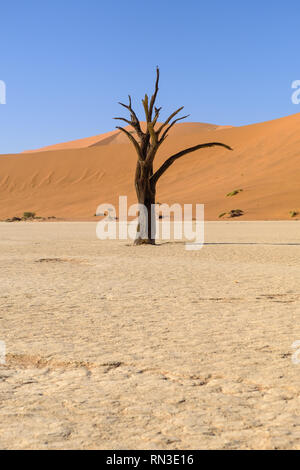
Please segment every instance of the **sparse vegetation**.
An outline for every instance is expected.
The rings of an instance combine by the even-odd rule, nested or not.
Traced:
[[[243,191],[243,189],[237,189],[231,192],[226,195],[227,197],[231,197],[236,195]]]
[[[56,219],[56,217],[55,216],[47,217],[35,216],[37,215],[33,212],[27,211],[28,212],[24,212],[22,217],[18,217],[14,216],[14,217],[6,219],[5,222],[10,222],[29,221],[42,221]]]
[[[244,214],[243,210],[239,209],[234,209],[229,212],[229,216],[230,218],[237,217],[244,215]]]
[[[244,215],[244,211],[240,209],[234,209],[227,212],[222,213],[217,217],[222,218],[226,216],[229,218],[232,218],[239,217],[243,215]]]
[[[23,215],[23,220],[33,219],[36,218],[36,213],[32,212],[24,212]]]
[[[12,217],[14,218],[9,218],[4,221],[6,222],[17,222],[22,220],[21,218],[17,217]]]
[[[298,212],[294,210],[290,211],[289,213],[291,217],[292,218],[297,217],[295,216],[299,215],[299,212]]]

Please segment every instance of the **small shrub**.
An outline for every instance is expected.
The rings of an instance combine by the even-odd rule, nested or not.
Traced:
[[[243,191],[243,189],[237,189],[231,192],[226,195],[227,197],[231,197],[236,195]]]
[[[243,210],[237,209],[233,210],[231,210],[228,214],[230,218],[237,217],[244,215],[244,214]]]
[[[35,218],[36,214],[33,212],[24,212],[23,215],[23,219],[31,219]]]
[[[231,218],[238,217],[244,215],[244,211],[240,209],[233,209],[235,210],[231,210],[228,212],[221,213],[218,217],[219,218],[223,218],[225,216],[229,217],[227,218]]]
[[[11,217],[13,218],[9,218],[4,221],[6,222],[17,222],[22,220],[21,218],[17,217]]]
[[[289,213],[291,217],[292,218],[296,217],[299,213],[298,212],[293,210],[294,211],[290,211]]]

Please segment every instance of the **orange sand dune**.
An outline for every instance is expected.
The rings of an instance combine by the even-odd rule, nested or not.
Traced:
[[[94,145],[98,145],[110,143],[117,137],[120,131],[112,131],[107,133],[82,139],[78,139],[70,142],[56,144],[54,145],[48,146],[34,150],[27,150],[22,153],[37,153],[42,151],[63,150],[81,148],[86,148],[90,147]]]
[[[217,148],[200,150],[177,161],[159,181],[157,199],[161,203],[204,203],[206,220],[216,220],[219,214],[234,209],[243,209],[244,215],[238,220],[253,220],[290,219],[290,210],[300,211],[300,113],[273,121],[241,127],[227,127],[197,123],[183,123],[175,125],[168,138],[161,148],[156,161],[156,167],[173,153],[183,148],[210,141],[220,141],[232,146],[233,152]],[[92,219],[98,205],[104,202],[116,204],[120,195],[128,195],[130,204],[136,201],[133,182],[136,158],[134,149],[119,129],[108,133],[20,154],[0,156],[0,219],[20,215],[25,211],[33,211],[42,216],[53,216],[71,219]],[[238,195],[228,198],[226,194],[236,189],[244,189]]]
[[[128,143],[127,137],[120,130],[116,130],[107,133],[63,143],[48,146],[34,150],[27,150],[22,153],[35,153],[43,151],[61,150],[85,148],[102,145],[121,143]],[[209,124],[199,123],[182,123],[176,127],[176,136],[181,136],[187,134],[197,133],[204,130],[216,130],[220,128],[225,128],[222,126],[217,126]],[[145,124],[143,121],[141,124],[142,129],[145,130]],[[129,126],[125,126],[126,129],[131,130],[133,129]],[[170,130],[170,135],[174,134],[174,129]]]

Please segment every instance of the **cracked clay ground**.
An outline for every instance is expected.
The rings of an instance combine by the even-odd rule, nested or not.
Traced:
[[[229,221],[206,223],[206,244],[201,251],[186,252],[182,243],[166,243],[160,246],[131,247],[128,242],[96,240],[94,223],[0,223],[0,339],[7,344],[6,364],[0,367],[0,449],[204,449],[300,449],[300,419],[299,415],[300,365],[292,364],[293,342],[300,339],[300,222],[251,222]]]

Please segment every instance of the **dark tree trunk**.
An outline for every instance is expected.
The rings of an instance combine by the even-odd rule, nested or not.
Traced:
[[[156,192],[154,183],[150,181],[153,174],[153,164],[147,164],[143,161],[138,161],[137,164],[135,180],[135,185],[138,202],[141,206],[139,212],[137,235],[135,241],[135,245],[148,244],[155,244],[155,232],[156,228],[155,209],[155,194]]]
[[[170,157],[153,173],[153,163],[157,152],[160,146],[167,138],[169,130],[179,121],[189,116],[184,116],[174,119],[183,108],[182,106],[174,112],[161,124],[158,123],[161,108],[154,107],[157,96],[159,80],[159,70],[157,67],[157,74],[154,92],[149,102],[147,93],[142,101],[144,108],[146,120],[146,130],[143,132],[140,122],[135,112],[132,107],[131,97],[129,95],[129,104],[119,103],[130,112],[130,120],[123,117],[114,118],[123,121],[133,128],[133,132],[128,129],[118,126],[117,127],[126,135],[133,145],[137,153],[138,158],[135,179],[135,185],[138,202],[141,206],[139,213],[139,221],[136,239],[135,240],[135,245],[150,244],[155,244],[155,231],[156,227],[155,208],[155,201],[156,185],[159,179],[170,166],[178,159],[187,154],[203,148],[219,146],[232,150],[229,146],[218,142],[212,142],[198,145],[183,150]]]

